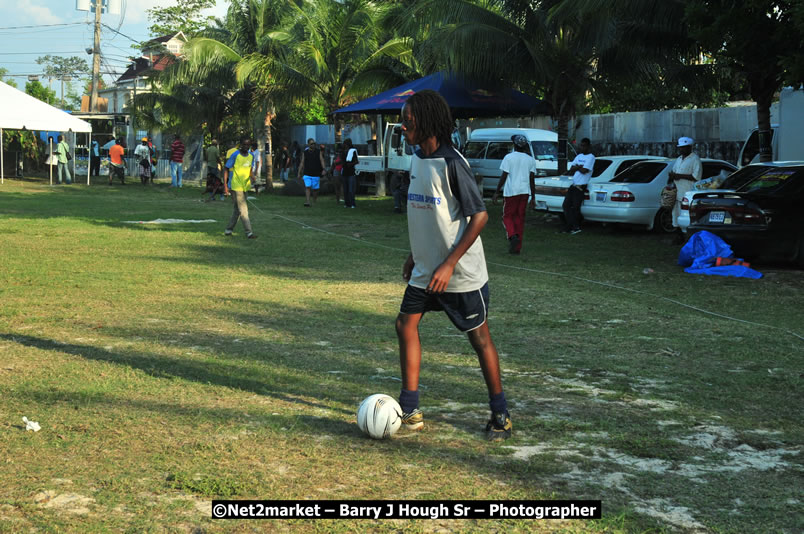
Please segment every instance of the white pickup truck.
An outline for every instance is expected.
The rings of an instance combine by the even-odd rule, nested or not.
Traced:
[[[413,148],[407,144],[401,132],[401,124],[387,124],[382,144],[383,150],[383,155],[371,156],[358,155],[359,161],[356,170],[358,175],[359,185],[373,187],[377,187],[377,195],[384,193],[384,187],[380,187],[376,177],[376,173],[388,172],[409,173],[413,152]]]

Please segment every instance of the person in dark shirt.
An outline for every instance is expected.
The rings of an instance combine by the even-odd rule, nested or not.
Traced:
[[[304,151],[298,173],[298,177],[304,180],[306,198],[305,207],[310,207],[317,199],[320,186],[320,177],[325,174],[325,165],[322,151],[318,147],[314,139],[310,138],[307,146]]]
[[[175,139],[170,148],[171,152],[170,165],[172,181],[171,186],[181,188],[182,186],[182,173],[183,161],[185,150],[185,146],[182,141],[179,134],[175,134]]]

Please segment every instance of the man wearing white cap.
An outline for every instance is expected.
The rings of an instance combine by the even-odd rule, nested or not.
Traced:
[[[686,193],[692,189],[694,183],[702,178],[702,165],[699,156],[692,152],[694,140],[689,137],[680,137],[678,141],[678,148],[680,155],[673,165],[671,172],[669,174],[668,184],[674,184],[676,188],[676,200],[672,212],[672,225],[680,232],[678,224],[678,218],[680,214],[680,207],[681,201]]]

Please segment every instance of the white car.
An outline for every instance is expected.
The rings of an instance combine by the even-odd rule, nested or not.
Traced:
[[[534,198],[536,210],[559,213],[563,213],[563,203],[567,190],[572,182],[572,177],[568,175],[549,177],[536,177],[535,182],[535,191]],[[614,176],[638,162],[651,159],[665,159],[657,156],[639,155],[617,155],[596,157],[590,181],[590,186],[598,182],[609,182]]]
[[[586,220],[608,223],[621,223],[642,226],[662,232],[673,232],[671,211],[661,207],[660,197],[662,189],[667,185],[669,173],[677,158],[667,158],[636,163],[607,182],[598,182],[589,187],[589,198],[582,204],[581,213]],[[719,175],[722,171],[733,172],[737,167],[725,161],[709,159],[702,159],[703,179]]]
[[[798,165],[804,165],[803,161],[779,161],[775,162],[756,163],[747,165],[732,173],[722,181],[717,189],[710,189],[704,188],[691,190],[686,193],[681,202],[681,209],[678,221],[678,225],[685,234],[690,223],[690,218],[689,209],[694,199],[706,197],[707,195],[721,193],[732,192],[737,189],[742,185],[765,171],[769,166],[772,167]]]

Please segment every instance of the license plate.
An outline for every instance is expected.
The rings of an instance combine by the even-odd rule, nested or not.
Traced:
[[[708,222],[711,223],[723,223],[725,220],[725,212],[719,211],[717,212],[710,212]]]
[[[596,194],[595,198],[596,202],[604,202],[606,199],[606,192],[604,191],[597,191]]]
[[[542,210],[546,210],[547,209],[546,202],[544,201],[536,201],[536,209]]]

